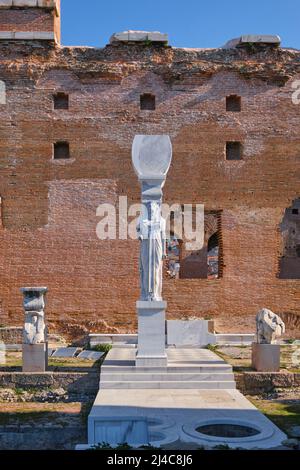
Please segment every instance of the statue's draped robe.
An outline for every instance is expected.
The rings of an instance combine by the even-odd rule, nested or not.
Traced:
[[[140,266],[141,292],[141,300],[155,300],[159,301],[162,300],[162,286],[163,264],[163,257],[165,254],[165,231],[166,225],[165,221],[160,214],[160,207],[158,204],[154,207],[152,220],[150,221],[145,212],[141,215],[137,228],[138,235],[141,241],[140,256]],[[149,278],[149,272],[150,274],[150,281]]]

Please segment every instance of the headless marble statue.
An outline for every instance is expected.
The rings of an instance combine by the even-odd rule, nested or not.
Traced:
[[[162,301],[162,286],[163,260],[166,255],[166,237],[165,233],[166,227],[166,223],[161,214],[161,207],[159,202],[152,201],[144,204],[137,228],[138,237],[141,242],[140,257],[140,262],[139,266],[140,270],[141,290],[141,300],[146,301]]]
[[[25,322],[23,336],[23,340],[24,344],[35,344],[44,343],[46,340],[46,328],[44,318],[44,311],[27,311],[25,314]]]
[[[265,308],[259,311],[256,317],[257,342],[263,344],[270,344],[274,343],[276,339],[285,333],[285,325],[281,318],[270,310]]]
[[[45,324],[45,315],[44,311],[45,305],[44,295],[48,292],[46,287],[33,287],[31,288],[22,288],[21,290],[24,296],[23,303],[24,308],[25,312],[25,321],[23,333],[23,344],[36,344],[45,343],[47,339],[47,328]]]

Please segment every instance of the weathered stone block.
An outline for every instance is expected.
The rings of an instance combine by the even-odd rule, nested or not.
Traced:
[[[38,0],[38,7],[43,8],[47,8],[52,9],[56,7],[56,0]]]
[[[45,40],[54,41],[55,39],[55,34],[52,32],[42,31],[38,32],[34,31],[18,31],[14,33],[12,33],[13,35],[14,36],[10,39],[23,40]]]
[[[279,371],[280,367],[280,345],[270,344],[252,343],[252,366],[255,370],[263,372],[275,372]]]
[[[22,349],[23,366],[22,367],[23,372],[45,372],[46,370],[48,358],[47,347],[47,343],[41,343],[39,344],[23,344]]]
[[[9,39],[14,39],[14,33],[9,31],[0,31],[0,39],[4,39],[2,40]]]
[[[13,0],[13,6],[18,7],[37,7],[37,0]]]
[[[177,346],[204,346],[210,343],[210,340],[208,334],[208,321],[199,319],[200,320],[167,320],[167,344]]]
[[[242,35],[240,39],[240,44],[247,43],[251,43],[255,44],[259,43],[280,45],[281,40],[279,36],[277,35]]]
[[[148,40],[152,42],[164,43],[167,44],[168,42],[168,34],[166,34],[158,32],[150,32],[148,35]]]
[[[132,31],[128,30],[130,31],[119,32],[112,35],[110,39],[110,43],[119,42],[144,42],[149,41],[159,43],[168,43],[168,35],[163,33],[158,32],[144,31]]]
[[[274,387],[273,384],[271,375],[268,373],[264,373],[248,372],[243,374],[243,381],[245,389],[245,391],[250,392],[268,392],[272,391]]]
[[[39,31],[41,32],[34,32],[33,37],[34,40],[43,40],[54,41],[55,39],[55,33],[53,32],[43,31]]]
[[[290,388],[296,385],[294,378],[294,374],[286,372],[245,372],[240,374],[235,374],[235,379],[237,384],[237,388],[243,392],[248,394],[265,393],[272,392],[276,388]]]
[[[285,372],[281,372],[279,373],[275,373],[271,375],[272,381],[275,388],[288,388],[293,386],[294,384],[294,375],[293,373]]]

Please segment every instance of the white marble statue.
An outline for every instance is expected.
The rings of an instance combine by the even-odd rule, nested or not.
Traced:
[[[46,329],[44,317],[44,312],[42,311],[38,312],[34,311],[29,311],[25,313],[25,319],[23,339],[24,344],[35,344],[44,343],[46,340]]]
[[[22,288],[21,291],[24,295],[23,304],[25,312],[25,319],[23,333],[23,344],[36,344],[45,343],[47,340],[47,329],[45,323],[45,312],[44,314],[45,302],[44,296],[47,291],[47,287],[34,287],[30,288]]]
[[[159,202],[152,201],[142,205],[142,211],[137,228],[138,237],[141,242],[140,257],[140,262],[139,266],[140,270],[141,294],[141,300],[146,301],[162,301],[162,295],[163,260],[166,256],[166,224],[165,220],[161,215],[161,206]]]
[[[281,335],[285,333],[285,325],[281,318],[270,310],[264,308],[259,311],[256,318],[257,342],[263,344],[271,344],[275,342],[276,338],[280,337]]]

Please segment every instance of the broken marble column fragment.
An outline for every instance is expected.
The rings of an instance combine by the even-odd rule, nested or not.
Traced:
[[[167,44],[168,42],[168,35],[164,33],[161,33],[157,31],[139,31],[127,30],[129,31],[118,32],[113,34],[110,39],[110,44],[124,42],[122,43],[132,42],[136,42],[138,43],[143,42],[147,42]]]
[[[276,344],[276,339],[285,333],[285,325],[281,318],[270,310],[265,308],[261,309],[256,316],[256,324],[257,342],[252,343],[252,367],[256,370],[262,372],[276,372],[280,370],[280,344]]]
[[[23,366],[22,368],[23,372],[45,372],[47,366],[48,356],[47,330],[45,322],[45,315],[44,311],[45,305],[45,299],[44,297],[47,291],[47,287],[26,287],[20,289],[23,294],[23,304],[25,315],[25,319],[23,333],[23,341],[22,352]]]
[[[268,309],[264,308],[259,311],[256,317],[257,342],[261,344],[270,344],[274,343],[276,339],[285,333],[285,324],[278,315],[274,313]]]

